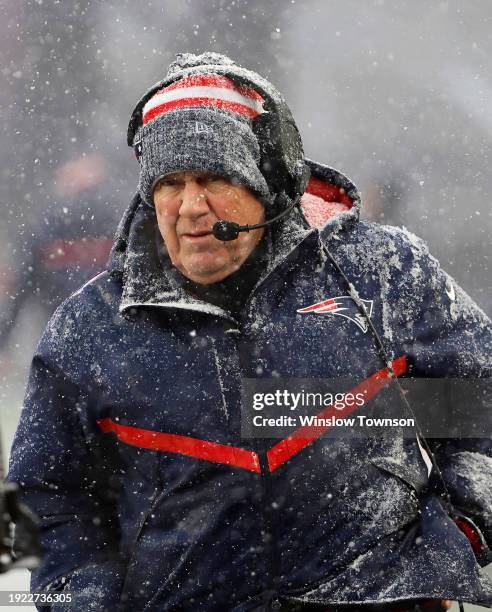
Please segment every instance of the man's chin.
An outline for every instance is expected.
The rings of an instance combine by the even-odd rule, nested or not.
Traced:
[[[222,262],[212,261],[208,263],[201,258],[200,261],[194,262],[186,262],[181,266],[177,266],[181,273],[186,277],[195,282],[202,284],[208,284],[221,281],[232,273],[235,270],[229,270],[228,266]]]
[[[202,273],[198,274],[194,273],[185,272],[182,273],[188,278],[194,282],[200,284],[210,284],[222,281],[232,273],[229,272],[221,272],[221,271],[214,273]]]

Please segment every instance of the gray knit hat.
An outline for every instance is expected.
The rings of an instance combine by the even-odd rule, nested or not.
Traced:
[[[164,80],[153,86],[139,102],[130,121],[128,141],[134,148],[141,165],[138,189],[142,198],[148,205],[153,206],[153,190],[159,178],[170,173],[184,171],[199,171],[213,173],[248,187],[272,212],[274,199],[280,190],[302,194],[307,178],[300,136],[290,113],[281,96],[270,83],[255,73],[241,68],[225,56],[214,53],[207,53],[200,55],[182,54],[172,63]]]

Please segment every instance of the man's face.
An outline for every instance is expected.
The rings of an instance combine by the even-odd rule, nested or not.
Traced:
[[[233,221],[241,225],[260,223],[264,221],[264,207],[247,188],[231,183],[226,179],[207,173],[186,171],[166,175],[156,184],[153,195],[158,225],[173,265],[185,276],[195,282],[203,284],[218,282],[236,271],[244,262],[263,236],[265,229],[262,228],[248,232],[241,232],[236,240],[225,242],[217,240],[212,233],[212,227],[219,220]]]

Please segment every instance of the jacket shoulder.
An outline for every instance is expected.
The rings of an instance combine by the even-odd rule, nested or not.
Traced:
[[[122,290],[120,281],[107,271],[104,271],[90,279],[61,303],[55,311],[50,322],[54,320],[59,321],[73,313],[76,318],[80,318],[84,315],[96,314],[100,316],[102,311],[117,311],[121,297]]]
[[[396,249],[405,254],[417,256],[430,256],[429,248],[424,240],[404,227],[393,226],[362,220],[357,225],[356,230],[358,235],[358,239],[364,239],[376,245],[380,245],[383,247],[390,245],[392,249]]]
[[[356,282],[363,282],[367,279],[375,279],[379,285],[379,296],[393,321],[399,320],[403,329],[412,320],[428,331],[431,326],[443,333],[452,329],[472,329],[488,336],[491,328],[490,321],[481,309],[447,272],[443,270],[438,260],[431,254],[425,241],[406,229],[364,221],[345,234],[345,240],[338,241],[337,250]],[[388,324],[387,326],[389,339],[393,337]]]
[[[73,293],[69,297],[66,301],[74,303],[78,302],[93,301],[101,300],[109,306],[121,298],[122,289],[121,282],[117,276],[106,270],[90,279],[83,285]]]
[[[91,344],[91,338],[97,337],[103,329],[112,325],[118,310],[121,293],[121,283],[106,271],[88,281],[59,305],[48,322],[38,345],[36,353],[49,361],[60,362],[74,354],[81,356],[84,351],[84,346]]]
[[[403,281],[402,273],[405,273],[405,281],[412,283],[426,274],[437,272],[440,268],[438,261],[430,253],[427,244],[420,238],[405,228],[390,226],[367,221],[360,221],[335,239],[332,244],[336,244],[337,251],[343,254],[344,258],[354,271],[359,270],[361,274],[372,273],[379,276],[384,271],[388,277],[388,281],[393,280]]]

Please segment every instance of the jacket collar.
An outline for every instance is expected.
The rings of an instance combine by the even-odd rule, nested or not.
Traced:
[[[199,311],[233,320],[227,312],[217,306],[205,302],[194,297],[188,293],[179,285],[159,258],[157,242],[157,224],[155,211],[141,201],[135,212],[129,231],[126,249],[126,256],[123,262],[122,271],[123,289],[119,309],[120,313],[125,313],[139,307],[152,307],[169,308]]]

